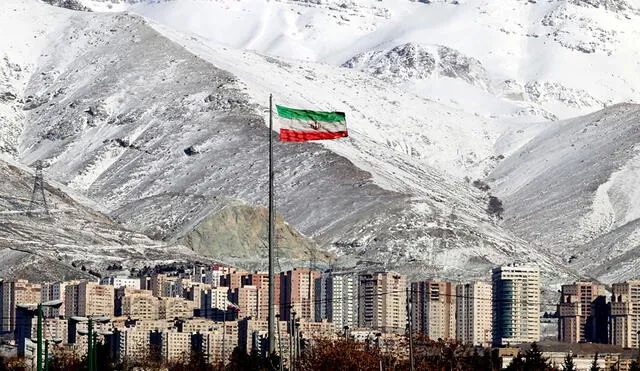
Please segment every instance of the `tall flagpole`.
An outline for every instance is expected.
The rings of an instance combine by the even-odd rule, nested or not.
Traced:
[[[275,312],[274,308],[275,302],[275,289],[274,258],[274,251],[275,247],[274,240],[274,215],[275,217],[273,198],[273,151],[272,136],[273,128],[272,105],[272,94],[270,94],[269,99],[269,181],[268,228],[269,267],[269,289],[268,312],[268,355],[275,353]]]

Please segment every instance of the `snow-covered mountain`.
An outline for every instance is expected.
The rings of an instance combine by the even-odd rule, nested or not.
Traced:
[[[60,9],[32,0],[10,0],[0,4],[0,26],[19,30],[0,42],[0,134],[0,149],[26,166],[43,159],[47,175],[91,200],[125,227],[171,244],[182,244],[221,260],[247,263],[253,250],[264,256],[261,207],[266,204],[266,121],[269,93],[279,105],[347,111],[349,138],[321,143],[275,143],[277,210],[284,219],[278,229],[286,259],[329,262],[334,254],[341,265],[367,264],[399,269],[419,278],[438,272],[450,279],[486,278],[489,267],[516,261],[541,264],[549,282],[593,275],[609,280],[631,277],[628,265],[587,266],[575,263],[585,243],[597,243],[609,234],[626,233],[628,245],[615,259],[634,262],[635,197],[625,181],[610,181],[616,175],[623,180],[633,173],[633,151],[619,151],[615,161],[598,161],[598,172],[585,169],[580,160],[595,158],[627,136],[630,149],[634,144],[636,105],[613,106],[586,118],[538,123],[592,112],[610,104],[638,100],[638,47],[631,41],[638,32],[638,5],[631,2],[561,1],[541,3],[514,1],[417,2],[405,1],[214,1],[118,2],[80,1],[97,12],[89,13]],[[616,209],[617,226],[597,229],[608,217],[594,207],[613,186],[628,207]],[[563,168],[566,152],[554,149],[598,117],[607,125],[579,137],[575,145],[585,149]],[[504,200],[504,222],[486,214],[491,194]],[[586,186],[575,192],[570,177],[579,175]],[[127,10],[140,15],[101,12]],[[550,223],[549,213],[564,223]],[[576,224],[570,219],[578,215],[585,221]]]
[[[209,42],[234,48],[254,50],[271,56],[355,67],[383,78],[395,77],[394,82],[419,95],[471,113],[489,117],[534,121],[564,119],[592,112],[611,104],[640,100],[639,53],[636,40],[640,35],[640,3],[636,0],[588,0],[521,1],[513,0],[422,1],[370,0],[349,1],[337,0],[225,1],[171,0],[167,1],[131,1],[131,6],[116,1],[118,10],[125,8],[173,29],[202,37]],[[98,10],[105,10],[104,5],[114,5],[112,1],[82,0],[85,4]]]

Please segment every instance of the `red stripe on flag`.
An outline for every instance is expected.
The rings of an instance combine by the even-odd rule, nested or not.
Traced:
[[[324,131],[296,131],[288,129],[280,129],[280,141],[295,142],[302,142],[312,140],[326,140],[339,138],[349,136],[347,131],[328,132]]]

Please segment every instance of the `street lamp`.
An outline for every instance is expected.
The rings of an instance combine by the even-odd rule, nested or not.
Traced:
[[[45,307],[59,308],[62,305],[63,301],[58,299],[59,300],[53,300],[42,303],[17,303],[16,306],[21,309],[31,311],[36,311],[37,319],[37,357],[36,355],[37,363],[37,371],[43,371],[42,353],[43,349],[42,336],[43,311],[42,308]]]
[[[79,335],[87,335],[88,344],[87,357],[87,361],[88,371],[97,371],[97,360],[95,352],[95,347],[97,340],[97,335],[110,335],[114,333],[110,331],[96,332],[93,331],[93,326],[94,322],[101,323],[108,323],[111,319],[107,317],[92,317],[72,316],[71,320],[81,323],[87,322],[87,330],[82,329],[77,331]]]
[[[44,343],[44,371],[48,371],[49,369],[49,339],[46,339]],[[63,340],[60,338],[54,338],[51,340],[55,345],[60,344]]]

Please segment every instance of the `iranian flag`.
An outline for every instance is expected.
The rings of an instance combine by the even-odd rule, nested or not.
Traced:
[[[280,141],[297,142],[302,142],[312,140],[321,140],[334,139],[348,136],[345,115],[343,112],[328,112],[294,109],[276,105],[277,111],[280,118]]]

